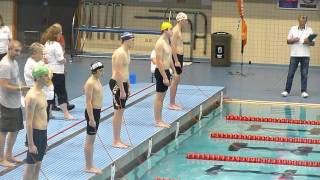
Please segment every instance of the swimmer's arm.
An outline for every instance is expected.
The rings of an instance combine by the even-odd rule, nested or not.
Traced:
[[[173,61],[171,61],[170,64],[170,68],[172,69],[173,73],[173,75],[177,75],[175,67]]]
[[[114,73],[115,73],[114,78],[117,82],[118,87],[119,85],[120,91],[125,92],[123,85],[124,79],[122,75],[121,68],[122,70],[123,63],[125,59],[124,55],[118,54],[114,54],[116,55],[112,56],[112,66]]]
[[[17,84],[13,84],[7,79],[0,79],[0,85],[1,87],[11,91],[20,91],[25,90],[23,91],[30,89],[26,86],[22,86]]]
[[[89,121],[94,121],[93,110],[92,100],[93,92],[93,84],[87,82],[84,88],[85,92],[86,102],[86,108],[89,119]]]
[[[25,108],[26,116],[26,122],[27,138],[29,147],[33,145],[34,145],[33,138],[33,122],[35,113],[36,101],[34,97],[31,97],[27,95],[25,99],[25,104],[26,104]]]
[[[171,46],[172,50],[173,60],[176,62],[178,62],[177,51],[177,40],[179,36],[179,32],[178,31],[174,31],[173,33]]]
[[[155,49],[156,51],[156,65],[158,69],[164,80],[167,79],[168,81],[168,78],[167,78],[163,64],[163,47],[159,45],[156,45]]]

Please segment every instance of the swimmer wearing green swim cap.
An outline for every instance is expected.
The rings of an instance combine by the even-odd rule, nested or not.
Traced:
[[[43,65],[38,65],[36,66],[35,66],[32,72],[32,75],[34,79],[37,79],[44,75],[48,75],[49,74],[49,70],[48,67],[47,67]]]

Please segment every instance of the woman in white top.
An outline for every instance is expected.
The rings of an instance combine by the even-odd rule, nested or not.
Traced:
[[[0,62],[1,60],[7,53],[8,49],[8,45],[10,41],[12,38],[12,34],[9,27],[4,25],[3,17],[1,15],[0,13]]]
[[[66,59],[64,57],[64,53],[61,45],[57,42],[58,38],[61,33],[61,29],[55,26],[50,26],[47,30],[44,38],[45,42],[45,48],[47,55],[48,60],[48,64],[53,73],[52,81],[54,86],[54,91],[58,98],[58,103],[64,114],[64,118],[67,119],[75,119],[69,112],[67,108],[68,97],[65,85],[65,68],[64,64],[66,63]]]

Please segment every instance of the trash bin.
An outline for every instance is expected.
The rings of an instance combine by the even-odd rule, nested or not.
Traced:
[[[226,32],[216,32],[212,34],[211,35],[211,65],[214,66],[230,66],[230,61],[231,41],[231,34],[230,34]]]

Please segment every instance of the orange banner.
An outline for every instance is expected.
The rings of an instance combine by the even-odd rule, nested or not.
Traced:
[[[241,22],[241,29],[242,33],[241,31],[242,44],[243,48],[246,44],[247,42],[247,26],[246,22],[242,17]]]
[[[239,14],[242,19],[244,16],[244,9],[243,0],[237,0],[237,5]]]

